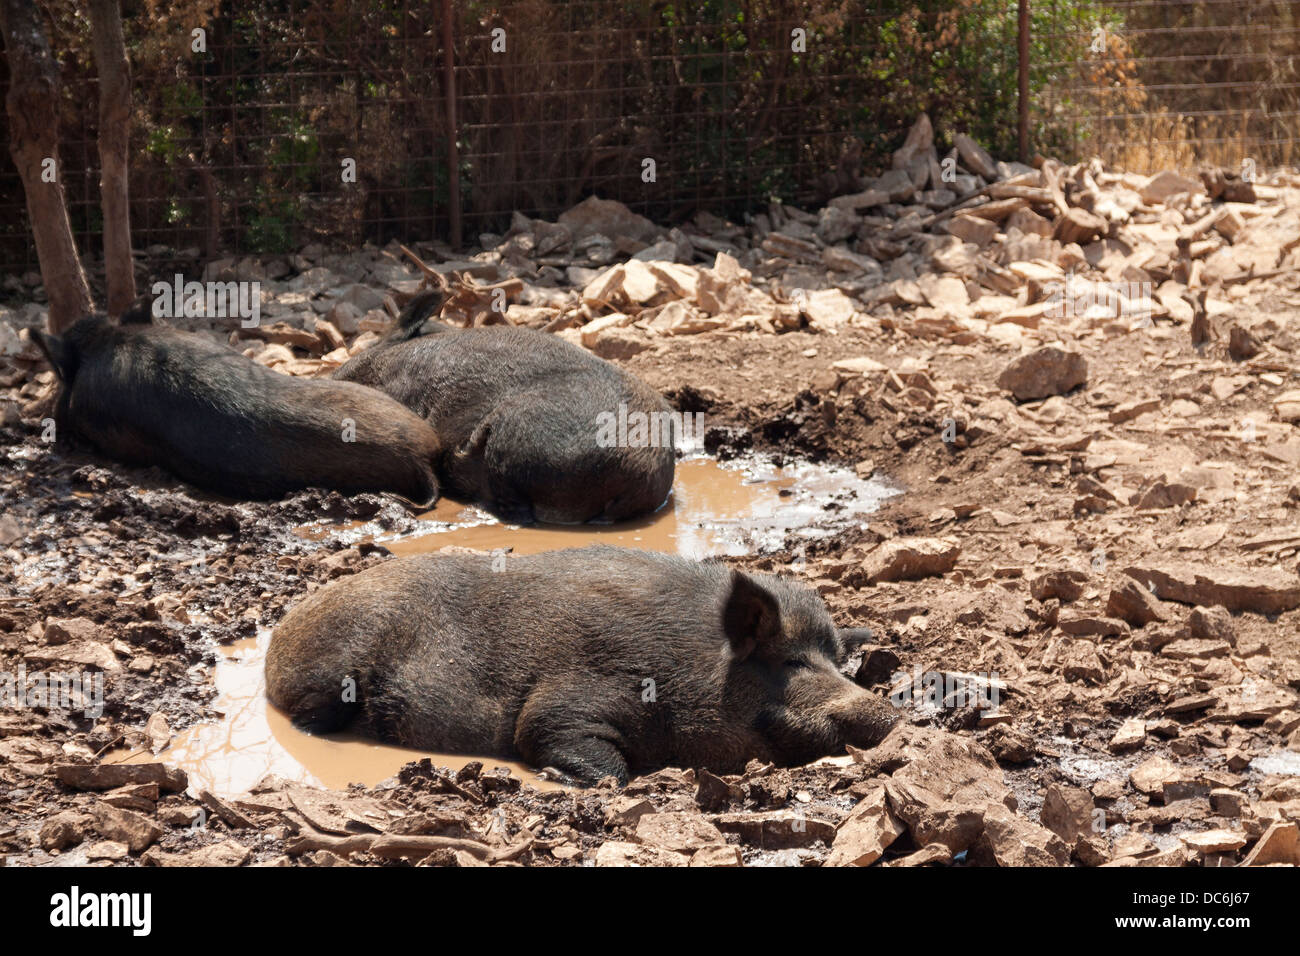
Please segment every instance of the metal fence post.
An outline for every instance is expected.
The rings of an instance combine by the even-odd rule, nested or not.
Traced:
[[[462,227],[459,182],[459,170],[458,133],[454,68],[454,0],[444,0],[443,38],[446,106],[448,133],[448,155],[449,173],[448,177],[450,230],[450,244],[453,249],[460,249],[462,242]]]

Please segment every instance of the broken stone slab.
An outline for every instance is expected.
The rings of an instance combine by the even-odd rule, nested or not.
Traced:
[[[155,847],[144,853],[141,858],[142,864],[163,867],[236,867],[245,865],[251,857],[251,851],[231,838],[222,842],[183,853],[170,853]]]
[[[662,230],[651,221],[633,212],[621,202],[591,196],[559,215],[558,224],[568,229],[575,243],[590,236],[599,235],[613,239],[626,238],[649,244],[655,242],[662,234]]]
[[[860,213],[873,207],[882,205],[890,201],[889,195],[877,189],[869,189],[860,192],[836,197],[830,200],[828,206],[854,213]]]
[[[1083,593],[1088,581],[1088,575],[1080,570],[1060,569],[1043,573],[1030,581],[1030,593],[1035,600],[1046,601],[1055,598],[1065,604],[1077,600]]]
[[[1144,203],[1150,204],[1163,203],[1173,196],[1182,193],[1204,194],[1204,188],[1200,182],[1190,179],[1170,170],[1165,170],[1153,175],[1138,187],[1138,193]]]
[[[1203,856],[1213,853],[1227,853],[1234,852],[1245,846],[1247,840],[1243,832],[1224,829],[1214,829],[1185,835],[1182,838],[1185,844]]]
[[[837,288],[817,291],[802,297],[800,305],[801,311],[812,328],[823,331],[833,331],[846,324],[856,312],[854,301]]]
[[[697,812],[659,812],[643,814],[636,822],[635,838],[638,843],[677,853],[691,853],[705,846],[725,843],[725,839],[719,829]]]
[[[115,807],[100,800],[92,809],[93,825],[96,831],[105,839],[125,843],[131,853],[139,853],[156,841],[163,833],[163,828],[149,818],[140,813]]]
[[[945,230],[965,242],[969,242],[981,247],[985,246],[995,238],[998,232],[998,226],[996,222],[989,219],[973,215],[959,214],[954,216],[944,224]]]
[[[1296,822],[1280,822],[1271,824],[1242,862],[1242,866],[1260,866],[1280,863],[1300,866],[1300,829]]]
[[[1220,605],[1232,612],[1248,611],[1263,614],[1278,614],[1300,607],[1300,581],[1293,575],[1267,568],[1220,568],[1211,566],[1167,563],[1135,565],[1125,569],[1125,573],[1150,589],[1161,599],[1202,606]]]
[[[1141,627],[1154,622],[1162,622],[1167,620],[1167,614],[1156,597],[1146,588],[1133,579],[1128,579],[1111,590],[1106,604],[1106,614],[1125,621],[1132,626]]]
[[[899,723],[873,753],[874,758],[888,762],[907,761],[884,783],[889,808],[908,830],[917,846],[940,842],[955,854],[971,847],[983,831],[983,820],[989,807],[999,804],[1009,809],[1015,809],[1016,800],[1005,783],[1002,771],[988,750],[975,741],[944,731]]]
[[[906,827],[890,811],[884,786],[877,786],[859,802],[841,824],[834,836],[830,854],[823,866],[868,866],[877,861],[894,841],[906,832]]]
[[[933,148],[934,144],[933,126],[928,115],[923,112],[918,117],[910,129],[902,146],[893,153],[891,164],[893,169],[906,169],[917,157],[925,154]]]
[[[1092,794],[1085,789],[1053,784],[1046,791],[1041,812],[1041,823],[1063,840],[1068,847],[1073,847],[1078,840],[1093,835],[1095,805]]]
[[[1058,218],[1053,228],[1052,238],[1063,244],[1075,243],[1086,244],[1106,235],[1109,229],[1108,223],[1103,218],[1078,207],[1071,207]]]
[[[1012,393],[1018,401],[1028,401],[1066,393],[1087,382],[1088,366],[1084,355],[1056,346],[1045,346],[1020,356],[1007,365],[997,378],[997,386]]]
[[[90,765],[68,764],[54,766],[52,772],[61,783],[75,790],[108,790],[131,784],[155,784],[162,790],[169,792],[183,792],[188,786],[188,777],[183,770],[158,763],[143,764],[108,764]]]
[[[971,862],[977,865],[996,865],[1002,867],[1048,867],[1069,865],[1071,851],[1064,840],[1047,828],[1021,816],[1001,805],[991,805],[983,816],[983,833],[972,849],[970,856]]]
[[[801,811],[777,810],[775,811],[732,813],[721,814],[712,818],[712,822],[721,832],[737,834],[745,845],[771,850],[809,847],[820,841],[829,846],[836,837],[836,828],[831,822],[806,816]]]
[[[999,178],[997,166],[989,153],[967,134],[963,133],[956,133],[953,137],[953,144],[956,148],[960,156],[962,164],[966,169],[986,180],[993,181]]]
[[[892,581],[914,580],[943,575],[953,569],[961,552],[960,544],[953,538],[902,537],[885,541],[867,556],[860,568],[849,574],[849,584],[860,581],[870,584]]]
[[[1112,752],[1119,753],[1139,748],[1146,740],[1145,722],[1139,718],[1128,718],[1121,725],[1111,739],[1108,745]]]
[[[689,865],[691,857],[686,854],[651,846],[621,841],[607,841],[597,849],[594,860],[595,866],[600,867],[672,867]]]

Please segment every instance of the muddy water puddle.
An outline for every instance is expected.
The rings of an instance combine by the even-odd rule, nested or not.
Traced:
[[[374,540],[399,557],[457,547],[522,554],[599,543],[667,552],[698,558],[759,553],[792,544],[787,538],[811,539],[836,533],[872,512],[897,491],[879,480],[863,480],[846,469],[800,462],[778,467],[756,458],[723,465],[707,457],[679,461],[672,494],[658,512],[641,520],[610,525],[520,527],[503,524],[475,506],[445,500],[420,517],[418,529],[395,535],[382,533],[375,525],[322,523],[299,529],[303,536],[345,544]],[[157,756],[146,752],[117,755],[117,759],[133,762],[161,760],[187,770],[193,789],[207,789],[221,797],[244,793],[267,774],[341,790],[350,782],[371,786],[396,774],[404,764],[428,756],[436,766],[458,769],[473,760],[481,760],[486,770],[503,765],[539,789],[556,787],[526,767],[497,758],[439,754],[384,745],[346,734],[310,735],[295,728],[283,714],[266,703],[262,665],[271,634],[267,630],[257,637],[221,648],[215,675],[219,721],[180,732]]]

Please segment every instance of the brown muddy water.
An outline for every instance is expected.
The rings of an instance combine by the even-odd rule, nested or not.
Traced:
[[[672,494],[658,511],[645,519],[608,525],[522,527],[503,524],[476,507],[443,499],[434,509],[420,516],[423,528],[401,535],[383,535],[371,524],[321,522],[299,530],[306,536],[345,545],[372,540],[400,557],[454,547],[525,554],[597,543],[676,553],[694,558],[756,554],[784,547],[793,548],[798,561],[799,542],[838,533],[874,511],[897,490],[877,479],[863,480],[846,469],[797,461],[778,467],[756,457],[727,464],[701,457],[679,460]],[[432,753],[387,745],[346,734],[310,735],[292,726],[287,717],[266,703],[262,665],[272,632],[265,630],[259,636],[221,648],[215,673],[217,722],[199,725],[178,734],[160,754],[119,752],[115,759],[132,762],[162,760],[186,770],[193,790],[206,789],[222,797],[244,793],[267,774],[341,790],[350,782],[372,786],[393,775],[405,764],[429,756],[436,765],[456,770],[473,760],[481,760],[487,770],[503,765],[534,786],[548,789],[557,786],[524,766],[498,758]]]

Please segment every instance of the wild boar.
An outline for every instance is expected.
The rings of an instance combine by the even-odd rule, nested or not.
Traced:
[[[734,570],[721,563],[604,545],[507,559],[479,555],[443,554],[391,560],[320,590],[291,610],[273,634],[266,664],[267,697],[300,726],[317,733],[348,729],[418,749],[520,759],[582,783],[613,775],[619,782],[672,764],[735,773],[753,758],[792,766],[881,740],[896,718],[891,705],[841,675],[835,667],[845,641],[861,642],[861,633],[837,630],[817,593],[785,578]]]
[[[290,377],[268,369],[237,352],[201,336],[151,324],[147,312],[135,310],[119,324],[100,314],[86,316],[59,337],[39,332],[32,334],[61,381],[55,416],[57,439],[81,441],[108,457],[132,465],[159,466],[198,487],[235,498],[272,498],[313,485],[349,493],[389,491],[426,507],[439,497],[434,464],[441,451],[437,436],[429,424],[381,392],[352,383]]]
[[[389,337],[351,359],[335,372],[334,379],[369,385],[386,393],[432,423],[445,449],[437,469],[445,493],[477,501],[507,520],[521,523],[615,521],[656,510],[665,500],[673,483],[675,461],[674,441],[680,417],[656,391],[618,367],[552,335],[534,330],[506,326],[454,329],[432,319],[444,298],[439,291],[418,295],[403,311],[398,327]],[[626,428],[627,420],[644,427]]]

